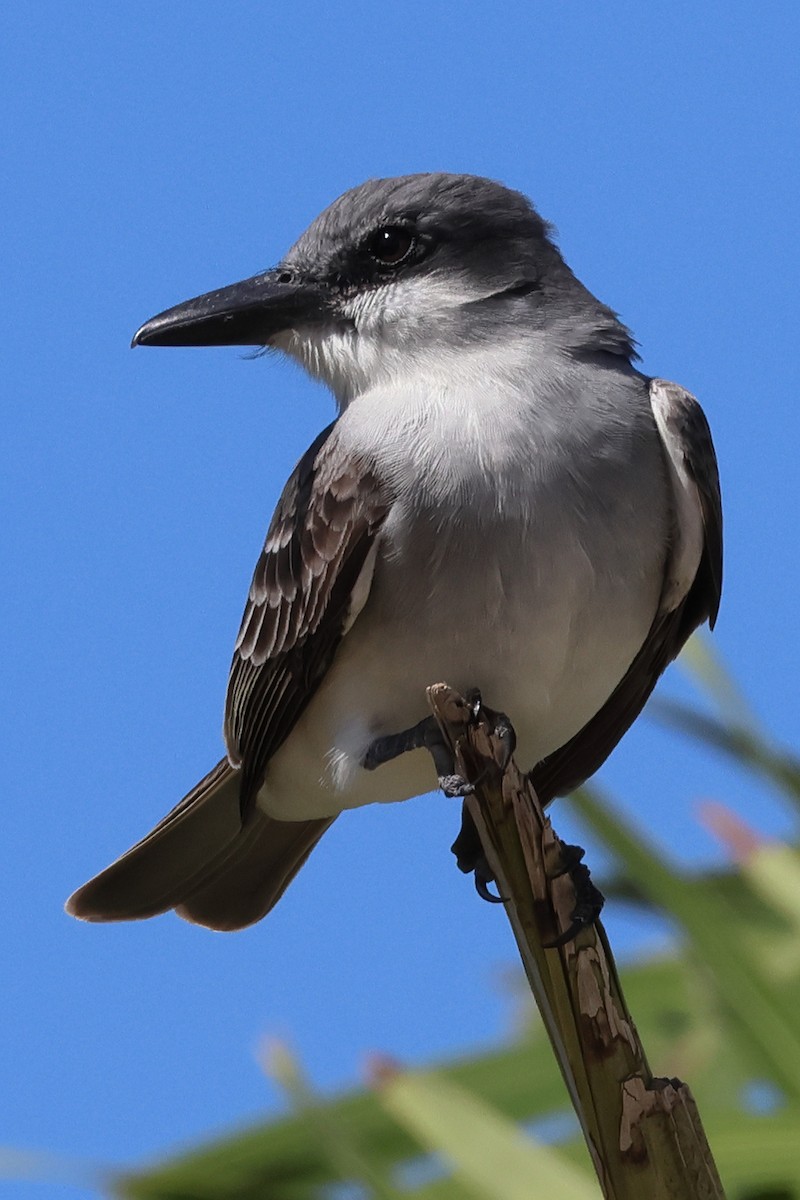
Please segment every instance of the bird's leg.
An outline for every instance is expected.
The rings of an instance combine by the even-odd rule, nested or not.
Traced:
[[[440,789],[449,797],[464,796],[474,792],[474,786],[456,771],[453,752],[446,742],[433,715],[425,718],[409,729],[376,738],[367,749],[362,764],[366,770],[373,770],[410,750],[424,748],[428,750],[433,760]],[[475,721],[482,710],[481,696],[477,689],[472,689],[465,698],[470,710],[470,720]]]
[[[571,922],[568,928],[547,944],[546,949],[562,946],[572,941],[581,929],[595,923],[601,913],[604,903],[604,896],[592,882],[589,868],[582,862],[585,852],[580,846],[561,843],[562,866],[551,878],[557,878],[561,875],[568,874],[572,882],[575,893],[575,906],[571,915]]]
[[[456,770],[452,751],[445,742],[434,716],[428,716],[410,729],[376,738],[369,746],[362,762],[365,769],[373,770],[411,750],[423,748],[428,750],[433,760],[441,790],[449,797],[463,796],[471,793],[474,789]]]
[[[378,737],[370,744],[361,763],[366,770],[373,770],[411,750],[425,748],[431,754],[437,774],[440,789],[449,797],[472,795],[480,778],[471,784],[456,770],[453,752],[446,742],[434,717],[430,715],[405,731]],[[472,818],[465,805],[462,810],[462,825],[458,836],[452,847],[460,870],[474,875],[476,889],[481,897],[489,902],[502,903],[504,899],[490,891],[489,886],[495,879],[484,853]],[[500,739],[501,751],[500,760],[497,764],[502,773],[513,755],[516,743],[516,736],[508,717],[483,705],[480,692],[473,688],[465,696],[470,712],[470,721],[477,721],[479,716],[488,720],[493,734]]]

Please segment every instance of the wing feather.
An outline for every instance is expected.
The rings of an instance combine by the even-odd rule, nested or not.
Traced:
[[[389,496],[366,464],[342,453],[336,439],[334,423],[316,440],[291,476],[280,500],[255,569],[233,657],[226,704],[225,739],[230,763],[241,768],[243,815],[248,810],[263,781],[269,759],[285,740],[322,680],[339,643],[352,622],[354,595],[361,606],[366,598],[363,575],[371,573],[374,556],[370,554],[389,507]]]
[[[661,602],[647,639],[614,692],[595,716],[571,740],[536,766],[530,775],[542,803],[576,789],[599,768],[640,713],[663,671],[678,654],[693,631],[706,620],[713,627],[719,608],[722,584],[722,508],[717,463],[709,426],[697,400],[685,388],[656,378],[649,382],[651,402],[673,488],[673,536],[665,568]]]

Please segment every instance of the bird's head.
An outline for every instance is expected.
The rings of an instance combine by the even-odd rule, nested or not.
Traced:
[[[312,223],[276,268],[170,308],[141,326],[133,340],[133,345],[245,345],[283,350],[325,381],[343,402],[373,384],[443,355],[458,355],[490,339],[544,323],[543,310],[578,285],[550,238],[549,228],[522,194],[478,176],[437,173],[372,180],[343,194]]]

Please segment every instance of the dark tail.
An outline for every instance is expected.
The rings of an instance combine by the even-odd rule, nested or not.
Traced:
[[[334,818],[289,822],[276,821],[256,809],[242,826],[239,813],[239,774],[223,759],[146,837],[72,895],[65,906],[70,915],[89,921],[129,920],[150,917],[174,908],[182,918],[218,930],[237,930],[260,920],[276,903]]]

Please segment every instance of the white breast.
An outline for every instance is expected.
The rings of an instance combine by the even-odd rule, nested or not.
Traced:
[[[354,403],[340,419],[336,434],[391,482],[399,498],[388,518],[378,550],[370,593],[317,696],[272,765],[261,801],[274,816],[296,819],[323,815],[376,800],[402,799],[436,785],[426,753],[419,751],[369,774],[358,765],[371,738],[411,726],[425,715],[425,686],[443,679],[459,689],[479,686],[487,703],[510,712],[518,734],[518,762],[528,768],[564,743],[590,719],[616,686],[647,635],[660,595],[669,515],[668,488],[658,437],[645,392],[625,391],[614,409],[588,398],[566,370],[527,395],[502,375],[481,387],[466,363],[460,384],[378,392]]]

